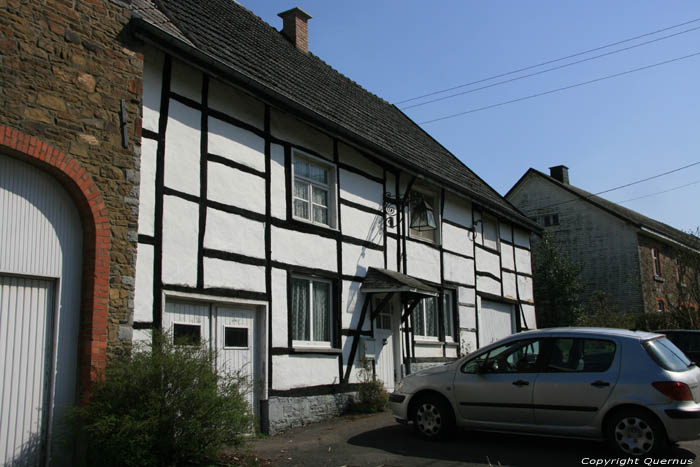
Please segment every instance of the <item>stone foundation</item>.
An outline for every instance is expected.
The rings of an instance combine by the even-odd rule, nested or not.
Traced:
[[[269,398],[269,434],[273,435],[287,430],[291,428],[301,426],[339,416],[347,411],[351,401],[357,396],[356,392],[309,396],[287,397],[280,397],[274,396]]]

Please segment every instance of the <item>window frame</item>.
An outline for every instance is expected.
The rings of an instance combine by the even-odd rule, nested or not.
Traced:
[[[409,202],[408,211],[408,215],[404,216],[407,221],[406,229],[408,233],[408,237],[414,240],[421,241],[431,244],[437,245],[441,245],[441,213],[440,194],[439,190],[435,190],[427,187],[419,186],[413,186],[411,189],[411,194],[415,192],[424,197],[430,197],[434,202],[432,208],[436,225],[436,229],[432,231],[433,236],[433,240],[423,237],[420,231],[415,230],[410,227],[413,214],[413,208]]]
[[[658,247],[652,247],[651,252],[653,267],[654,277],[662,277],[661,263],[660,256],[660,252]]]
[[[413,313],[415,319],[415,313],[420,310],[423,315],[423,331],[427,333],[427,321],[425,312],[424,301],[429,299],[436,301],[435,305],[437,322],[436,325],[437,336],[432,336],[424,334],[419,334],[417,328],[417,320],[414,319],[413,328],[413,335],[416,342],[436,343],[440,342],[440,336],[439,309],[440,305],[438,301],[438,297],[424,297],[419,302],[414,309]]]
[[[555,337],[549,338],[547,355],[543,362],[540,371],[541,373],[554,374],[575,374],[598,373],[604,373],[610,371],[614,364],[620,347],[615,340],[596,336],[597,337],[567,336],[557,336]],[[557,340],[568,340],[568,339],[572,340],[572,348],[577,345],[577,341],[582,341],[580,345],[583,350],[586,341],[591,341],[602,342],[612,344],[613,348],[612,356],[606,368],[602,370],[585,370],[585,361],[584,366],[581,370],[575,369],[568,371],[551,371],[549,366],[552,362],[552,354]],[[582,354],[581,359],[585,358]]]
[[[334,308],[333,304],[334,298],[334,283],[331,279],[306,275],[292,274],[288,279],[290,282],[290,292],[292,287],[291,282],[295,279],[308,281],[309,300],[307,312],[309,321],[309,334],[312,339],[314,335],[313,322],[313,283],[318,282],[328,284],[329,288],[328,306],[329,341],[302,340],[295,339],[293,335],[294,331],[292,328],[291,343],[292,347],[309,348],[333,348],[334,340],[333,318]],[[294,303],[290,299],[288,320],[292,323],[294,313]]]
[[[455,334],[456,325],[455,312],[456,301],[455,301],[456,291],[452,289],[443,289],[441,300],[442,300],[442,313],[444,340],[445,343],[456,343]],[[452,332],[448,334],[446,327],[446,319],[449,315],[452,328]],[[450,296],[449,310],[445,308],[445,297]]]
[[[294,220],[326,228],[337,230],[338,195],[337,172],[337,167],[333,162],[308,153],[293,147],[291,158],[291,185],[290,195],[291,215]],[[297,174],[295,170],[295,162],[298,158],[328,171],[328,185]],[[328,224],[314,220],[313,209],[314,205],[318,205],[313,202],[313,187],[326,190],[328,194]],[[308,192],[308,200],[304,200],[296,196],[296,179],[309,185]],[[295,200],[306,201],[307,203],[309,218],[307,218],[297,215],[295,211]]]
[[[223,335],[224,345],[221,347],[226,350],[245,350],[250,349],[250,328],[227,324],[223,324]],[[247,346],[226,346],[226,330],[230,328],[231,329],[246,329],[246,338]]]

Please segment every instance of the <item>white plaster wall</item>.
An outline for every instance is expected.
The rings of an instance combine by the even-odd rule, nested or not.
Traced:
[[[530,251],[520,248],[515,248],[515,256],[518,273],[532,274],[531,264]]]
[[[387,238],[386,246],[387,252],[387,263],[386,268],[390,270],[397,271],[397,250],[396,252],[397,245],[397,241],[392,238]]]
[[[439,251],[419,242],[409,240],[406,242],[407,262],[407,274],[419,278],[438,283],[440,282],[440,255]]]
[[[145,244],[137,244],[137,254],[135,272],[134,311],[134,321],[147,322],[153,322],[153,256],[154,246]]]
[[[342,198],[374,209],[381,210],[383,203],[383,185],[375,182],[355,173],[347,171],[341,168],[340,171],[340,192]]]
[[[380,216],[362,211],[345,205],[341,205],[342,227],[342,234],[363,240],[372,242],[383,246],[383,228]]]
[[[342,284],[342,296],[341,313],[342,327],[346,329],[356,329],[359,322],[362,307],[366,296],[360,292],[361,283],[357,282],[344,280]],[[366,317],[363,329],[370,329],[369,319]]]
[[[339,160],[344,163],[355,167],[371,175],[382,178],[383,174],[383,170],[382,167],[372,162],[369,158],[364,156],[358,151],[352,147],[342,142],[338,144]]]
[[[171,99],[166,134],[164,181],[165,186],[187,193],[198,196],[200,195],[199,191],[201,123],[201,116],[199,111],[187,107]]]
[[[204,242],[204,247],[208,248],[261,258],[265,258],[265,223],[254,221],[234,214],[209,208],[207,212],[207,218]]]
[[[520,295],[520,299],[524,301],[528,301],[532,302],[534,300],[533,295],[533,289],[532,278],[524,276],[518,275],[517,280],[518,286],[518,290]]]
[[[442,226],[442,239],[443,247],[447,250],[462,254],[468,256],[473,256],[473,242],[470,237],[469,231],[449,224],[443,223]]]
[[[501,296],[501,289],[500,282],[489,277],[485,276],[477,276],[477,290],[479,291],[488,293]]]
[[[154,235],[155,199],[156,198],[155,191],[156,179],[155,175],[156,169],[156,162],[157,142],[149,139],[142,139],[141,146],[141,155],[140,174],[139,197],[138,228],[139,233],[152,236]]]
[[[239,207],[245,209],[263,214],[265,213],[265,182],[264,178],[213,162],[208,162],[208,169],[207,193],[208,199],[225,204]]]
[[[536,319],[535,306],[528,304],[521,304],[523,314],[526,322],[521,322],[523,326],[527,325],[528,329],[536,329],[537,327]]]
[[[513,270],[514,268],[513,246],[505,243],[501,243],[501,261],[502,267],[508,269]]]
[[[299,354],[297,355],[275,355],[272,357],[273,373],[273,389],[278,390],[283,390],[301,387],[330,384],[339,384],[338,357],[333,355],[328,356],[322,355],[309,355]]]
[[[445,281],[450,281],[463,284],[474,285],[475,281],[474,272],[474,262],[473,260],[450,254],[446,252],[443,257],[444,261],[444,277]]]
[[[150,46],[146,46],[144,52],[143,91],[143,105],[142,128],[158,133],[159,125],[160,103],[163,77],[162,73],[164,58],[163,54],[156,49]]]
[[[197,272],[199,205],[173,196],[164,196],[163,232],[163,265],[162,274],[164,283],[191,286],[196,286]]]
[[[418,340],[415,344],[415,356],[420,358],[423,357],[443,357],[441,345],[437,342],[433,344],[418,342]]]
[[[309,149],[331,160],[333,156],[333,140],[327,135],[321,132],[293,117],[288,114],[273,108],[271,111],[271,132],[273,136],[296,145]]]
[[[383,251],[370,249],[362,246],[345,243],[342,246],[343,269],[342,274],[361,276],[365,276],[368,267],[383,268],[384,264]]]
[[[262,172],[265,172],[265,146],[264,139],[252,132],[242,128],[234,126],[213,117],[209,117],[208,122],[208,152],[228,159],[253,168]]]
[[[462,304],[469,305],[474,306],[476,302],[475,288],[463,287],[458,287],[458,302],[461,306]]]
[[[349,358],[354,339],[353,337],[343,336],[342,339],[343,365],[343,375],[347,369]],[[354,364],[351,370],[348,382],[351,383],[355,383],[360,382],[358,364],[361,353],[360,353],[363,349],[361,341],[357,351],[355,358]]]
[[[281,269],[273,268],[272,273],[271,291],[272,297],[272,347],[288,347],[288,323],[287,294],[287,272]]]
[[[196,69],[178,60],[172,60],[171,87],[171,91],[193,100],[201,103],[202,78],[202,73]]]
[[[476,263],[477,271],[490,273],[499,278],[501,273],[500,268],[499,259],[499,255],[482,249],[477,247],[475,250],[476,256]]]
[[[483,245],[489,248],[494,249],[498,249],[498,227],[497,220],[490,216],[486,215],[483,219],[483,237],[484,235]]]
[[[204,286],[217,288],[219,287],[258,292],[266,292],[265,275],[265,267],[245,264],[213,258],[205,258],[203,266],[204,278]]]
[[[329,271],[337,271],[337,264],[336,241],[332,239],[311,234],[293,231],[272,226],[272,259],[289,264],[321,269]]]
[[[530,236],[528,232],[518,228],[514,228],[514,241],[515,245],[523,247],[529,249],[530,247]]]
[[[460,305],[458,308],[459,318],[459,322],[460,328],[471,329],[476,329],[476,321],[475,306],[466,306]]]
[[[134,345],[142,349],[150,348],[152,343],[152,330],[148,329],[134,329],[132,333],[132,341]]]
[[[514,273],[503,272],[502,278],[503,282],[503,294],[505,297],[509,297],[514,299],[517,298],[516,291],[516,277]]]
[[[448,358],[456,358],[458,355],[458,350],[459,346],[457,345],[447,345],[445,349],[445,356]]]
[[[209,85],[209,107],[224,113],[239,120],[252,125],[264,131],[264,104],[252,97],[242,92],[215,79],[211,79]]]
[[[286,195],[285,186],[286,182],[285,175],[285,163],[284,148],[276,144],[271,144],[271,216],[281,219],[286,219]]]
[[[501,221],[499,226],[500,228],[500,238],[509,242],[513,241],[512,240],[512,226],[509,224],[502,221]]]
[[[460,344],[462,351],[462,355],[466,355],[477,350],[477,344],[476,333],[472,331],[465,330],[461,330],[460,335]]]
[[[445,198],[445,203],[443,215],[444,219],[448,220],[468,228],[472,226],[472,222],[471,203],[465,199],[450,193],[446,193]]]

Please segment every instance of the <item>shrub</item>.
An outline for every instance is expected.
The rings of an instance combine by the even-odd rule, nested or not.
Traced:
[[[379,412],[384,410],[388,401],[388,394],[382,381],[376,378],[371,368],[369,359],[362,357],[359,361],[360,365],[359,376],[360,381],[357,399],[353,405],[353,409],[358,412],[367,413]]]
[[[70,420],[75,428],[79,444],[83,452],[80,460],[86,465],[118,466],[166,466],[196,463],[215,456],[224,445],[240,446],[244,435],[253,431],[253,420],[245,394],[250,387],[246,380],[238,374],[222,374],[214,368],[213,354],[205,346],[174,346],[168,336],[159,335],[154,338],[153,349],[139,348],[110,359],[103,380],[92,389],[89,400],[72,411]]]

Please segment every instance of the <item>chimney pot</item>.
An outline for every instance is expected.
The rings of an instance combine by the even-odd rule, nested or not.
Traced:
[[[294,8],[280,13],[277,15],[283,19],[283,23],[282,34],[298,49],[304,52],[308,52],[308,20],[311,19],[310,15],[299,8]]]
[[[556,180],[564,184],[569,184],[569,178],[568,167],[564,165],[559,165],[549,168],[550,172],[550,176]]]

